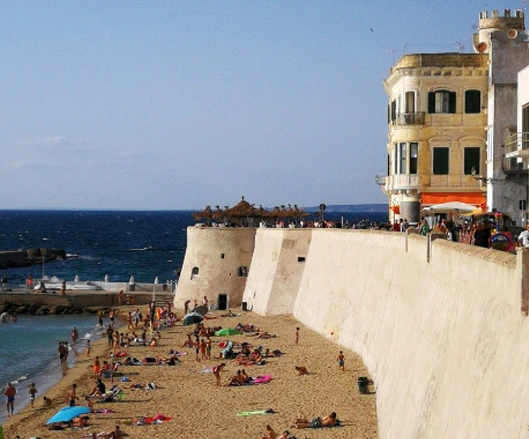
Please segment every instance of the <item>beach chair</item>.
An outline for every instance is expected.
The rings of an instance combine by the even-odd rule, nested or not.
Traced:
[[[104,393],[101,397],[100,402],[115,402],[119,400],[121,395],[122,391],[117,385],[114,385],[110,390]]]

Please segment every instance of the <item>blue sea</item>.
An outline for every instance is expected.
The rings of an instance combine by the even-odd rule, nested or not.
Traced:
[[[0,275],[7,274],[10,286],[22,286],[30,272],[35,280],[44,275],[73,280],[77,275],[81,281],[103,280],[107,274],[110,282],[126,282],[132,274],[137,282],[152,283],[157,276],[160,282],[175,280],[175,272],[182,267],[186,244],[186,227],[195,224],[191,211],[0,211],[0,251],[33,248],[49,248],[66,250],[67,259],[25,268],[12,268],[0,271]],[[40,396],[60,379],[61,371],[57,350],[59,341],[70,341],[70,331],[76,325],[81,336],[97,337],[96,318],[92,316],[75,315],[63,316],[30,316],[20,315],[17,323],[0,324],[0,339],[2,343],[0,359],[0,388],[8,382],[15,382],[18,392],[15,411],[29,403],[28,387],[34,381]],[[325,219],[354,224],[365,218],[369,221],[383,222],[388,218],[386,213],[328,213]],[[6,412],[0,408],[0,424],[5,420]],[[75,361],[75,354],[69,356],[70,364]],[[319,218],[315,215],[310,220]]]

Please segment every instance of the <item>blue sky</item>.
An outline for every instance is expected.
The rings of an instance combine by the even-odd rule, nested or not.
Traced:
[[[1,157],[0,168],[3,177],[2,208],[135,209],[201,209],[206,205],[235,205],[243,194],[249,202],[269,206],[292,203],[298,205],[382,203],[388,201],[374,182],[374,175],[386,173],[387,99],[382,85],[392,64],[404,53],[458,51],[458,42],[470,53],[471,39],[481,10],[523,9],[524,3],[437,0],[383,1],[302,1],[37,1],[3,2],[0,8]]]

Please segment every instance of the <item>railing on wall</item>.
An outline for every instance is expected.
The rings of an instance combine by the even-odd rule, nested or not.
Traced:
[[[414,112],[410,113],[402,113],[396,114],[392,120],[392,125],[424,125],[425,117],[425,112]]]

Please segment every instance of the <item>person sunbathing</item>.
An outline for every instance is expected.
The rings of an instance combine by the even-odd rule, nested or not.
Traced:
[[[311,420],[305,419],[297,419],[295,424],[297,429],[308,428],[318,428],[331,427],[335,425],[337,420],[336,418],[336,414],[337,413],[333,412],[329,415],[324,417],[316,417]]]
[[[242,374],[241,370],[237,370],[237,375],[233,376],[228,384],[228,386],[240,386],[244,384],[245,384],[243,375]]]
[[[290,435],[289,431],[287,430],[285,430],[281,435],[277,436],[277,439],[289,439]]]
[[[234,317],[238,315],[236,314],[234,314],[229,308],[226,313],[219,315],[222,317]]]
[[[245,384],[249,384],[250,382],[250,378],[244,368],[241,372],[241,374],[243,378],[243,383]]]
[[[81,428],[88,427],[89,425],[89,416],[80,416],[73,419],[72,418],[71,425],[72,427]]]
[[[106,387],[101,378],[98,378],[94,387],[89,395],[89,397],[94,397],[103,395],[106,391]]]
[[[302,366],[295,366],[295,370],[297,371],[298,375],[299,376],[306,375],[310,374],[309,373],[306,367]]]
[[[277,439],[277,435],[270,425],[267,425],[266,427],[267,433],[260,439]]]

